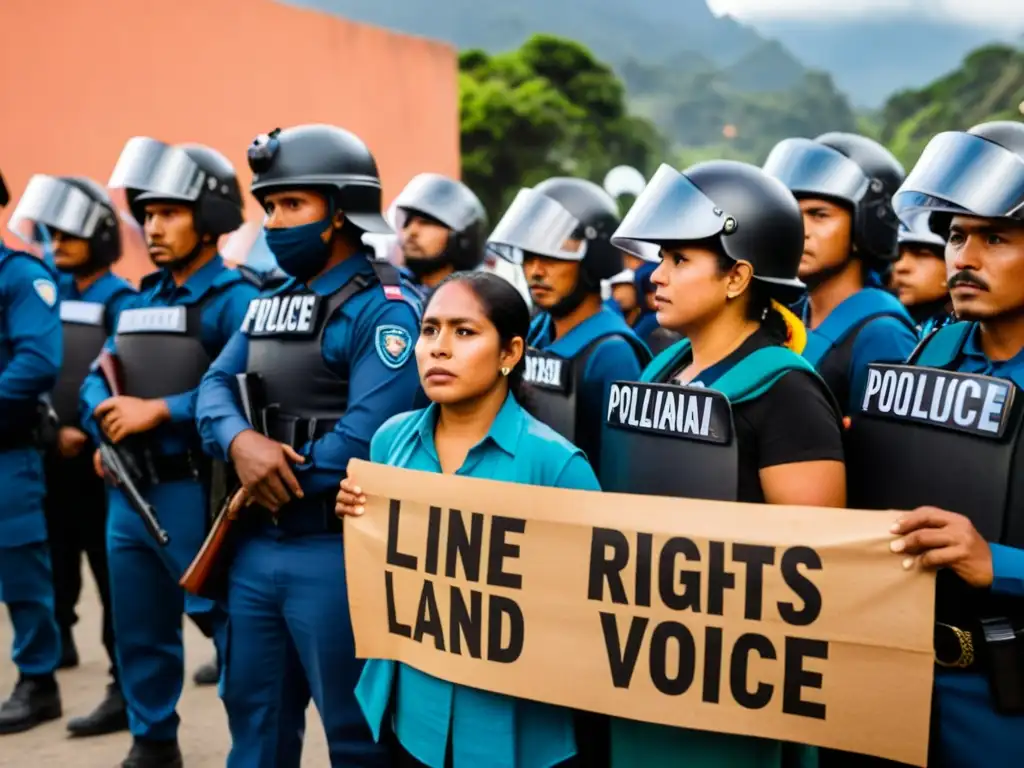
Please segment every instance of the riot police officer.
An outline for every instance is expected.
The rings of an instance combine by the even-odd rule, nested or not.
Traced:
[[[603,188],[584,179],[553,177],[530,189],[522,189],[487,240],[520,261],[535,306],[541,309],[531,324],[525,381],[531,385],[530,408],[534,415],[584,450],[595,468],[600,463],[600,423],[611,379],[636,376],[651,355],[619,314],[602,305],[601,282],[622,270],[622,254],[609,240],[619,221],[617,205]]]
[[[908,568],[937,568],[935,709],[930,767],[1019,765],[1024,716],[1024,520],[1021,515],[1022,419],[1020,389],[1024,382],[1024,124],[994,122],[934,136],[893,201],[903,220],[928,213],[936,230],[949,232],[945,258],[952,303],[959,321],[937,330],[922,342],[911,360],[918,368],[872,366],[859,415],[854,415],[849,435],[851,504],[884,509],[918,509],[903,515],[891,547]]]
[[[150,535],[127,487],[109,489],[108,546],[116,646],[133,743],[125,768],[181,765],[176,708],[183,680],[182,615],[185,611],[217,645],[223,642],[225,615],[212,601],[186,596],[177,581],[201,546],[207,531],[213,469],[203,455],[195,425],[195,391],[204,372],[242,322],[248,302],[258,292],[241,271],[228,269],[218,252],[218,238],[238,228],[243,220],[241,194],[233,167],[218,151],[197,144],[171,146],[150,138],[136,137],[128,141],[111,176],[110,187],[125,187],[132,214],[143,225],[151,259],[159,270],[143,278],[137,300],[121,312],[115,332],[104,348],[118,361],[121,382],[111,382],[98,366],[86,378],[81,391],[80,408],[84,425],[96,441],[117,445],[137,472],[134,479],[145,500],[155,509],[171,540],[164,547]]]
[[[350,458],[367,458],[370,438],[386,418],[412,408],[420,388],[412,355],[421,306],[414,290],[390,263],[373,260],[361,236],[390,231],[381,214],[381,190],[376,162],[364,143],[350,132],[329,125],[302,125],[259,136],[249,148],[253,194],[267,211],[266,238],[280,268],[292,277],[252,301],[241,328],[203,379],[197,405],[198,425],[208,452],[232,462],[250,506],[243,513],[228,577],[227,598],[231,629],[223,692],[233,743],[227,765],[248,768],[299,764],[306,708],[311,695],[323,720],[333,766],[388,765],[387,746],[375,743],[353,695],[363,662],[356,660],[348,610],[340,520],[334,515],[334,498]]]
[[[884,147],[865,137],[844,133],[827,133],[813,140],[793,138],[778,143],[764,164],[765,171],[783,181],[798,199],[804,216],[805,241],[799,276],[808,285],[808,293],[800,308],[804,322],[811,331],[804,355],[818,369],[844,409],[850,409],[863,388],[867,364],[877,361],[903,361],[917,342],[912,320],[896,299],[881,288],[869,285],[872,272],[882,269],[897,256],[896,244],[898,223],[890,200],[905,176],[902,166]]]
[[[475,194],[462,182],[435,173],[424,173],[413,178],[396,198],[393,205],[395,212],[395,225],[406,268],[423,294],[453,272],[475,270],[483,263],[487,218],[483,206]]]
[[[644,242],[660,246],[661,261],[653,275],[659,324],[687,337],[660,353],[637,380],[613,382],[605,422],[600,483],[605,491],[753,502],[842,507],[845,497],[840,413],[821,378],[800,354],[806,336],[801,322],[784,306],[804,289],[797,277],[804,237],[799,206],[784,186],[755,166],[729,161],[712,161],[694,166],[681,173],[664,164],[655,174],[612,238],[614,245],[637,252]],[[612,768],[663,765],[727,765],[737,768],[781,768],[787,746],[767,740],[658,726],[630,721],[612,721]]]
[[[13,661],[20,674],[13,692],[0,706],[0,734],[20,732],[61,716],[61,701],[54,673],[60,660],[60,637],[54,610],[52,574],[43,507],[44,488],[39,429],[40,398],[53,387],[62,363],[62,344],[56,279],[44,262],[27,253],[8,249],[0,238],[0,482],[7,491],[0,512],[0,600],[6,603],[13,628]],[[0,208],[10,202],[7,187],[0,175]]]
[[[913,217],[909,224],[901,224],[898,236],[899,258],[892,266],[890,287],[913,318],[921,338],[954,320],[951,309],[944,257],[945,237],[933,231],[929,225],[929,215]]]
[[[117,678],[106,549],[107,498],[103,482],[93,471],[92,458],[94,447],[78,422],[78,393],[91,364],[114,329],[121,308],[136,293],[132,286],[109,269],[122,256],[118,214],[104,187],[89,178],[34,175],[12,216],[12,221],[27,220],[34,231],[48,238],[59,275],[58,285],[65,349],[62,371],[50,399],[61,424],[57,440],[44,457],[47,492],[45,503],[53,569],[57,620],[61,630],[62,652],[61,669],[78,666],[78,656],[71,629],[77,620],[75,609],[81,589],[81,557],[86,554],[103,604],[103,642],[109,658],[112,681],[105,699],[92,715],[70,721],[68,726],[73,735],[94,735],[127,729],[127,713]]]

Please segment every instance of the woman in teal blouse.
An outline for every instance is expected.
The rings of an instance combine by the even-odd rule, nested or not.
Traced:
[[[519,292],[506,280],[486,272],[457,273],[439,284],[426,303],[416,354],[421,383],[432,404],[425,409],[398,415],[385,423],[371,439],[371,461],[417,470],[561,488],[599,490],[598,482],[582,452],[525,411],[520,403],[529,312]],[[369,660],[355,692],[376,739],[388,730],[385,719],[390,717],[399,746],[395,765],[464,768],[547,768],[572,764],[577,751],[571,710],[491,693],[439,680],[407,665],[384,660]],[[361,514],[365,498],[349,480],[343,481],[336,506],[338,514]]]

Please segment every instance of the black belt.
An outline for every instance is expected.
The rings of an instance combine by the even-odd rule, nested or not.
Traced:
[[[0,434],[0,452],[29,449],[37,449],[41,447],[39,443],[39,437],[35,426],[28,428],[18,428],[14,430]]]
[[[335,513],[335,498],[329,498],[294,500],[275,514],[256,504],[241,517],[255,527],[268,527],[290,536],[314,535],[328,533],[341,533],[343,529],[343,522]]]
[[[266,428],[264,433],[267,437],[290,446],[298,450],[307,442],[316,440],[332,431],[337,421],[337,417],[306,417],[283,413],[275,407],[270,407],[262,410],[260,419]]]
[[[191,450],[178,454],[157,454],[148,449],[129,451],[142,482],[154,485],[190,480],[197,481],[202,480],[207,474],[209,461],[204,455]]]

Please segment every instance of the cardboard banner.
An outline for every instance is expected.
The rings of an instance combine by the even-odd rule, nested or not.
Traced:
[[[369,497],[365,515],[345,521],[346,574],[358,657],[398,660],[444,680],[498,693],[661,724],[778,739],[871,754],[920,766],[926,764],[933,677],[934,575],[905,569],[889,548],[894,513],[774,506],[561,490],[418,472],[353,460],[348,473]]]

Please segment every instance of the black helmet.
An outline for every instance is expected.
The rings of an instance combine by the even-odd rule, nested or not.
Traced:
[[[244,221],[243,206],[239,184],[233,166],[222,154],[206,146],[195,144],[172,146],[148,137],[134,137],[126,143],[108,184],[110,188],[125,188],[132,214],[141,224],[145,220],[145,202],[168,201],[183,203],[192,207],[197,234],[215,237],[235,231]]]
[[[950,215],[963,214],[984,218],[1006,218],[1024,222],[1024,124],[1010,121],[995,121],[978,125],[965,132],[942,132],[930,140],[917,163],[894,198],[897,213],[905,220],[923,213],[930,213],[932,229],[941,232],[946,229]]]
[[[353,225],[364,232],[384,234],[393,233],[381,214],[381,182],[375,159],[363,141],[353,133],[334,126],[318,124],[308,124],[285,129],[278,129],[256,137],[248,149],[248,161],[254,177],[249,191],[261,202],[268,192],[286,189],[331,190],[333,202]]]
[[[392,203],[396,211],[396,229],[402,229],[406,213],[415,213],[427,216],[449,229],[451,233],[446,251],[446,256],[456,271],[474,270],[484,261],[484,242],[487,219],[486,212],[478,197],[462,182],[435,173],[422,173],[413,178]]]
[[[696,242],[716,238],[727,257],[751,264],[754,278],[768,285],[776,298],[786,302],[798,298],[806,286],[796,277],[804,246],[803,218],[796,200],[782,183],[755,166],[735,161],[717,160],[697,164],[681,172],[663,164],[637,199],[611,240],[613,245],[644,258],[649,250],[644,244],[660,245],[679,242]]]
[[[782,181],[798,198],[817,197],[835,200],[850,206],[853,216],[853,242],[860,257],[887,262],[897,258],[897,234],[899,223],[892,206],[892,198],[905,178],[904,168],[885,147],[866,137],[849,133],[834,132],[824,134],[813,140],[798,138],[785,139],[774,147],[763,167],[766,172]]]
[[[9,192],[2,174],[0,172],[0,208],[4,207],[8,204],[10,199]]]
[[[613,198],[597,184],[583,179],[567,177],[553,177],[530,189],[521,189],[487,241],[506,252],[510,249],[557,259],[582,262],[582,273],[586,279],[588,289],[599,290],[600,282],[620,272],[623,266],[621,253],[611,243],[610,239],[620,220],[617,205]],[[585,245],[576,252],[564,251],[563,244],[568,239],[581,240]]]
[[[120,230],[117,212],[105,188],[89,178],[64,176],[59,177],[37,174],[31,178],[11,217],[11,227],[15,227],[17,221],[27,221],[33,225],[27,229],[33,233],[33,239],[39,242],[42,238],[38,227],[44,227],[86,240],[90,243],[90,264],[110,265],[121,256]]]

